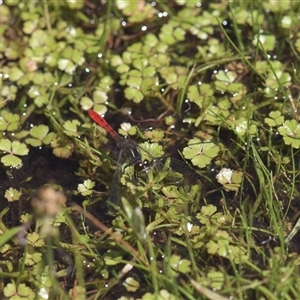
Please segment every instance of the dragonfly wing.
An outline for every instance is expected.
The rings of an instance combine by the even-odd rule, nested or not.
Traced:
[[[124,162],[125,158],[126,151],[122,151],[124,150],[122,148],[119,154],[117,166],[114,174],[112,180],[109,191],[108,196],[109,213],[113,214],[120,204],[121,194],[121,186],[122,166]]]
[[[191,184],[195,184],[199,182],[200,178],[199,174],[192,169],[188,164],[184,162],[174,158],[171,158],[171,167],[174,171],[182,174],[186,182],[190,183]]]
[[[113,176],[109,191],[108,196],[109,213],[114,213],[116,209],[119,205],[120,204],[121,192],[121,184],[120,182],[122,173],[122,169],[121,165],[118,164],[118,165]]]

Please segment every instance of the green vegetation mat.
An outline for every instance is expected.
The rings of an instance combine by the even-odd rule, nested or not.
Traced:
[[[0,3],[0,194],[0,299],[68,299],[77,300],[116,299],[169,300],[173,299],[250,300],[300,299],[300,238],[299,203],[300,129],[299,97],[300,83],[300,6],[298,1],[217,1],[73,0],[7,0]],[[111,125],[106,125],[100,115]]]

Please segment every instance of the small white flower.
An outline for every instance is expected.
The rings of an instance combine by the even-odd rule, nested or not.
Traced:
[[[121,129],[122,129],[127,132],[129,131],[132,126],[130,123],[127,123],[125,122],[120,125]]]
[[[232,176],[233,172],[234,171],[228,168],[222,168],[218,174],[216,176],[217,181],[221,184],[231,183]]]

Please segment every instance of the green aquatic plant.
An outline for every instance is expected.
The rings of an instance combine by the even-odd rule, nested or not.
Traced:
[[[19,200],[21,195],[22,195],[22,193],[16,189],[15,189],[11,187],[8,189],[7,189],[4,195],[4,196],[7,200],[11,202],[13,201],[17,201]]]
[[[20,116],[16,114],[13,114],[8,111],[4,109],[0,112],[1,117],[0,118],[0,130],[3,131],[14,131],[18,129],[19,124],[20,120]]]
[[[242,180],[243,175],[241,171],[236,171],[226,168],[224,168],[220,170],[220,171],[216,176],[217,181],[221,184],[222,184],[226,191],[227,190],[237,191],[240,187]]]
[[[35,294],[34,291],[24,284],[19,284],[19,285],[14,282],[13,282],[6,285],[3,290],[5,296],[11,299],[17,300],[28,299],[30,300],[35,298]]]
[[[219,146],[211,142],[206,141],[202,142],[202,141],[196,138],[190,140],[187,147],[183,149],[183,155],[186,159],[190,159],[193,165],[198,166],[196,167],[202,168],[210,164],[212,159],[216,157],[218,154],[220,150]]]
[[[89,179],[86,180],[82,183],[84,184],[79,184],[78,187],[78,192],[82,194],[83,196],[87,196],[92,194],[93,190],[93,189],[95,186],[95,182],[94,182]]]
[[[5,166],[20,167],[22,164],[22,160],[17,156],[24,156],[28,154],[29,150],[25,144],[18,141],[10,141],[9,139],[3,138],[0,141],[0,150],[4,152],[4,156],[1,157],[1,161]],[[5,154],[8,153],[10,154]]]
[[[26,138],[25,140],[26,144],[28,144],[32,146],[37,147],[41,146],[43,144],[50,144],[54,137],[54,133],[52,132],[49,133],[49,129],[48,126],[44,125],[37,125],[39,126],[35,126],[29,131],[30,137]]]
[[[294,1],[238,2],[200,2],[176,0],[171,3],[139,1],[109,1],[100,3],[68,1],[7,1],[0,6],[0,144],[2,192],[5,198],[0,210],[0,297],[14,299],[35,297],[68,299],[126,298],[129,292],[132,299],[254,299],[298,299],[300,294],[298,275],[299,248],[296,243],[299,181],[298,122],[299,59],[298,6]],[[138,146],[141,159],[118,161],[119,149],[99,125],[92,125],[87,113],[89,108],[103,115],[114,130],[126,139],[131,138]],[[28,200],[35,197],[38,185],[52,183],[65,191],[68,206],[48,215],[46,211],[56,208],[37,202],[31,209]],[[109,209],[109,185],[113,181],[112,189],[120,190],[119,201],[113,213]],[[71,265],[69,258],[74,260],[72,276],[67,276]],[[120,186],[114,176],[115,168],[120,176]],[[60,250],[69,255],[52,255]]]
[[[282,125],[278,127],[278,131],[283,137],[285,144],[290,145],[294,148],[297,148],[297,150],[300,146],[300,124],[295,120],[285,120]]]

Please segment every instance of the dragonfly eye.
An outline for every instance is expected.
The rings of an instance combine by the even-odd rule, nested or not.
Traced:
[[[134,170],[137,172],[142,172],[140,171],[148,170],[150,165],[150,164],[149,160],[145,160],[143,161],[138,161],[134,166]]]

